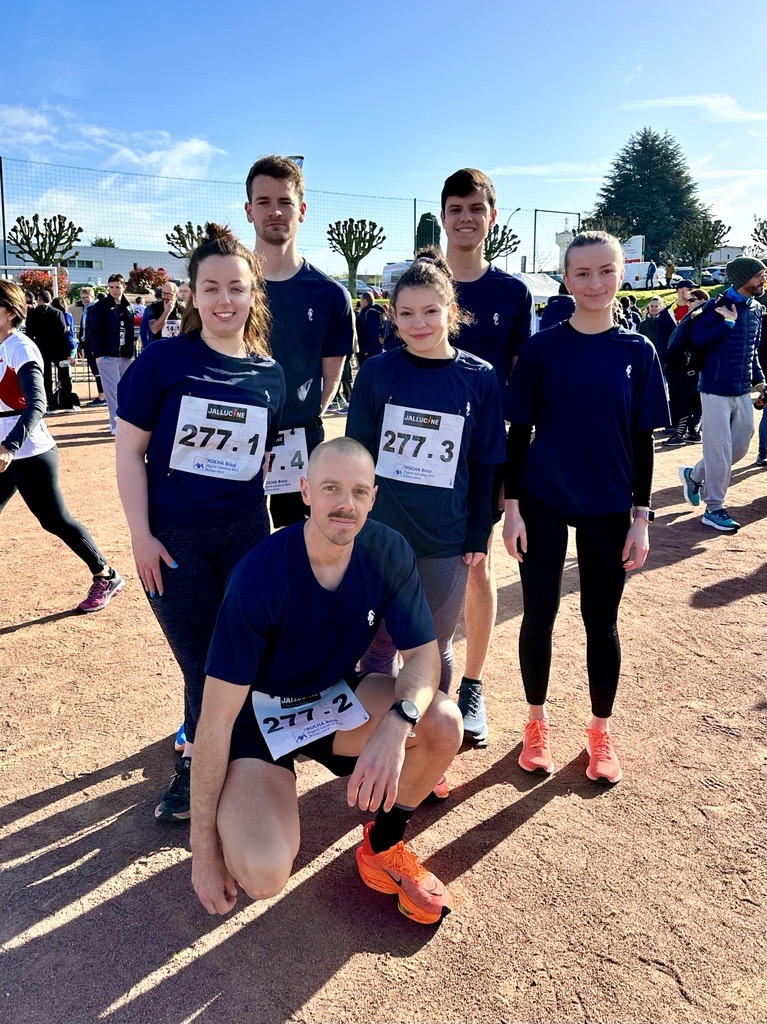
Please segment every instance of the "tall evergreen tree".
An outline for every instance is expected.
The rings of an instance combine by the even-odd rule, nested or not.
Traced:
[[[435,215],[429,212],[422,214],[419,220],[416,233],[416,252],[428,245],[440,246],[441,230],[439,223]]]
[[[644,128],[632,136],[615,158],[599,193],[594,217],[618,217],[627,222],[633,234],[645,235],[645,259],[657,258],[660,252],[668,248],[675,233],[684,222],[698,219],[705,211],[698,197],[698,186],[690,174],[682,149],[667,130],[662,136],[651,128]]]

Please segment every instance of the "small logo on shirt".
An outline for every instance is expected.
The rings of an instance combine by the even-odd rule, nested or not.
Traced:
[[[371,609],[368,613],[368,624],[372,627],[374,623],[375,618],[375,614],[373,610]]]
[[[499,315],[496,311],[493,316],[493,321],[495,326],[499,326]]]
[[[265,391],[265,395],[267,402],[271,402],[270,394],[268,390],[266,388]]]
[[[308,318],[310,322],[313,321],[313,309],[309,307],[308,312]]]
[[[297,396],[300,402],[306,401],[309,392],[314,379],[310,379],[302,385],[297,389]]]
[[[467,402],[465,415],[468,419],[471,413],[471,406],[470,402]]]
[[[631,377],[632,367],[630,363],[626,368],[626,375],[629,379]]]

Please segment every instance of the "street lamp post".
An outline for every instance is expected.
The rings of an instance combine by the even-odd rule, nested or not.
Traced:
[[[508,227],[510,221],[515,214],[521,210],[519,206],[511,213],[507,219],[506,223],[504,226],[504,228]],[[508,252],[505,257],[505,269],[508,273]]]

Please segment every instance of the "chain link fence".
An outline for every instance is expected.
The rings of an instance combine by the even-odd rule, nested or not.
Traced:
[[[227,182],[171,178],[96,170],[0,158],[0,211],[4,244],[3,264],[18,262],[4,239],[18,216],[66,216],[84,229],[78,249],[84,251],[96,236],[113,238],[119,251],[100,250],[109,259],[99,267],[69,271],[72,281],[102,283],[114,268],[127,275],[133,264],[172,267],[165,236],[178,224],[226,223],[247,243],[255,236],[244,212],[245,193],[244,180]],[[300,254],[331,276],[345,276],[347,269],[343,257],[331,251],[327,238],[328,224],[349,218],[371,220],[384,229],[385,241],[361,262],[358,273],[379,277],[385,263],[412,259],[419,224],[424,214],[432,214],[439,225],[439,199],[427,200],[333,193],[307,189],[307,218],[298,230],[297,243]],[[506,225],[518,235],[521,243],[513,254],[500,257],[495,263],[512,273],[520,270],[524,261],[526,271],[556,269],[558,263],[557,233],[578,227],[578,213],[498,208],[497,224]],[[88,249],[82,254],[92,257],[95,251]],[[444,243],[444,232],[435,241]],[[125,266],[114,264],[122,258]]]

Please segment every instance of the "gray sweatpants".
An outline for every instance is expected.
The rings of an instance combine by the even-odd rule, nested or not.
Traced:
[[[749,393],[739,396],[722,396],[701,392],[702,414],[702,446],[703,456],[692,469],[692,480],[703,484],[702,498],[709,511],[716,511],[723,508],[726,494],[730,483],[732,466],[746,455],[754,432],[754,419],[752,401]]]
[[[416,560],[423,590],[433,618],[441,663],[440,690],[446,693],[450,690],[453,672],[453,637],[464,599],[468,569],[459,555],[446,558],[423,558]],[[361,670],[365,672],[378,672],[396,677],[399,671],[397,650],[383,621],[372,643],[360,662]]]
[[[128,358],[104,356],[98,359],[97,363],[108,411],[110,428],[113,434],[116,428],[117,387],[121,378],[133,360]]]

